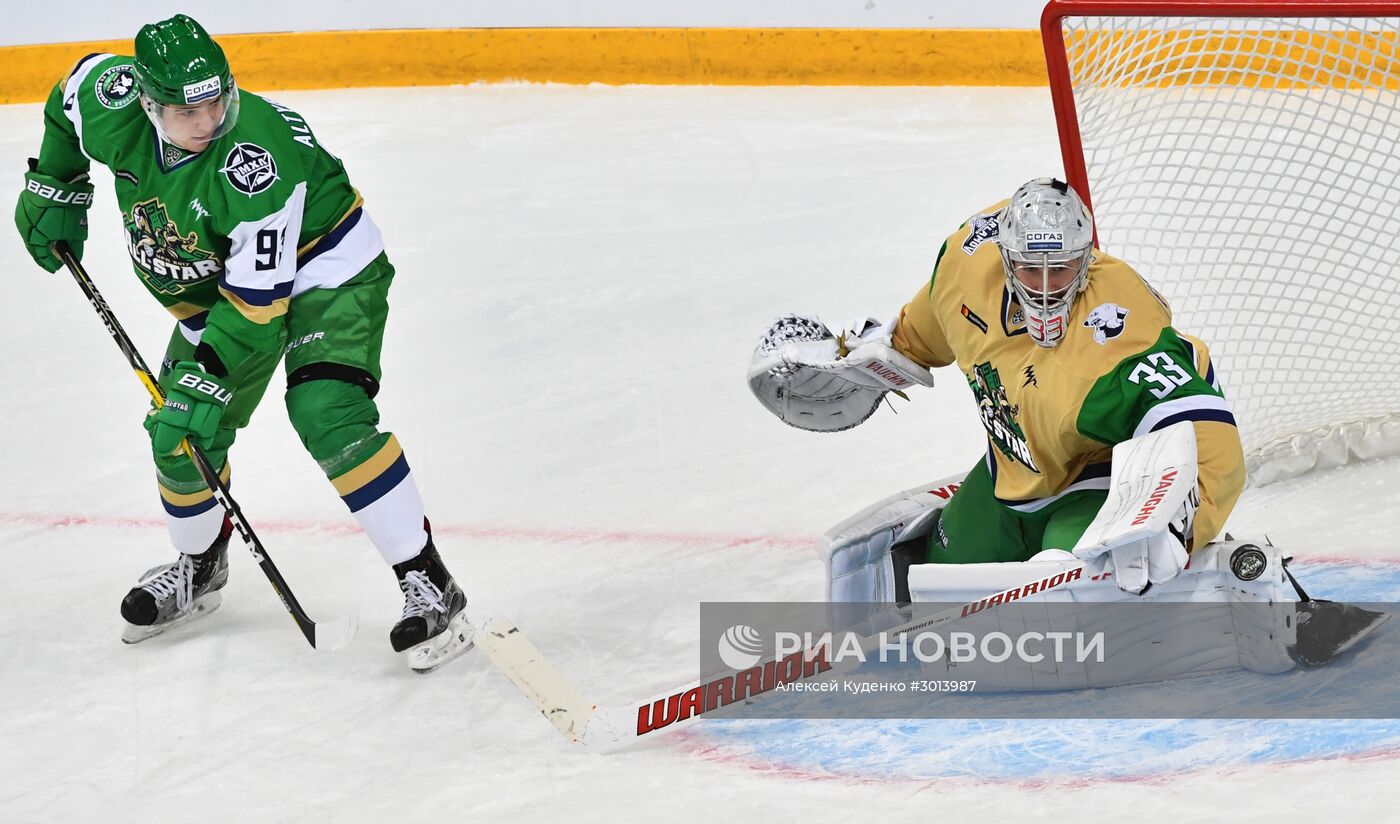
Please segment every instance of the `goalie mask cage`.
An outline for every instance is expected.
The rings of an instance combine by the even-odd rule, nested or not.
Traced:
[[[1350,460],[1400,452],[1400,2],[1160,2],[1117,0],[1051,0],[1042,17],[1042,31],[1066,175],[1094,211],[1101,248],[1129,262],[1169,299],[1177,328],[1205,339],[1238,422],[1253,483],[1266,483]]]

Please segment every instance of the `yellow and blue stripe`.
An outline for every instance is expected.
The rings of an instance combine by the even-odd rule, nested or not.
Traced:
[[[351,512],[357,512],[374,503],[391,491],[408,476],[410,469],[402,449],[395,436],[390,434],[383,446],[368,458],[353,468],[330,480]]]
[[[163,507],[170,516],[177,518],[189,518],[205,513],[218,504],[212,492],[201,480],[197,482],[198,488],[192,483],[187,488],[195,491],[182,491],[172,488],[176,484],[163,477],[158,476],[158,487]],[[226,461],[220,473],[220,478],[227,488],[230,481],[230,466]]]

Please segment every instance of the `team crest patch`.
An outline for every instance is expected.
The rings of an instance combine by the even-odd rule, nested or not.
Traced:
[[[1112,303],[1104,303],[1092,310],[1082,326],[1094,329],[1093,335],[1096,342],[1101,345],[1105,345],[1108,340],[1119,336],[1125,329],[1125,320],[1130,311]]]
[[[251,197],[270,188],[278,178],[277,167],[271,154],[259,146],[249,143],[237,143],[227,156],[224,167],[220,170],[234,189]]]
[[[109,109],[121,109],[132,103],[137,98],[135,78],[132,65],[124,64],[108,68],[97,79],[95,85],[95,95],[102,106]]]
[[[989,240],[994,240],[999,234],[999,220],[1000,212],[975,216],[971,221],[972,227],[970,234],[961,247],[966,254],[972,255],[981,244]]]
[[[973,391],[979,408],[979,414],[993,444],[1008,459],[1022,464],[1033,472],[1040,473],[1030,449],[1025,434],[1016,419],[1020,407],[1011,403],[998,371],[989,361],[975,365],[969,378],[969,384]]]

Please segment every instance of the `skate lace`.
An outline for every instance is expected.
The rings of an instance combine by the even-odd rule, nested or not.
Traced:
[[[406,598],[402,619],[426,615],[430,611],[446,613],[447,609],[442,592],[428,577],[425,573],[418,571],[409,571],[400,582],[400,586]]]
[[[177,610],[181,612],[187,611],[193,599],[194,578],[196,569],[194,557],[182,553],[178,562],[162,567],[157,567],[147,572],[147,576],[155,575],[142,581],[141,586],[161,600],[174,596]]]

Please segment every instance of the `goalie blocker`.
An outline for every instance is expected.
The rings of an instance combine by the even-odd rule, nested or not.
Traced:
[[[1027,581],[1061,579],[1069,582],[1043,593],[1024,586],[1014,599],[1021,605],[1058,604],[1051,610],[997,610],[990,601],[962,622],[967,631],[1021,633],[1032,631],[1104,632],[1107,649],[1126,649],[1143,641],[1143,627],[1105,619],[1123,615],[1092,606],[1116,603],[1193,604],[1192,608],[1154,611],[1150,635],[1153,654],[1116,657],[1105,661],[1023,663],[980,660],[957,663],[957,678],[976,678],[990,689],[1025,690],[1112,686],[1234,669],[1273,673],[1329,662],[1389,617],[1348,605],[1310,599],[1286,568],[1288,559],[1270,543],[1226,539],[1198,549],[1187,558],[1184,546],[1193,507],[1195,447],[1188,422],[1116,446],[1109,499],[1074,550],[1048,549],[1023,563],[947,564],[924,563],[926,541],[963,476],[954,476],[895,494],[831,528],[823,538],[831,630],[873,634],[910,620],[907,604],[974,602]],[[947,659],[924,664],[931,677],[949,677]],[[1054,612],[1054,625],[1036,626],[1034,617]]]

